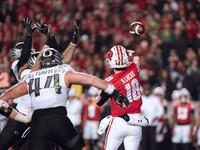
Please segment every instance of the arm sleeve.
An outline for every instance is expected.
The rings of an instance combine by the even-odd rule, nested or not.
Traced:
[[[20,55],[19,61],[17,65],[18,70],[27,62],[30,55],[32,44],[32,36],[26,36],[23,47],[22,48],[21,57]]]
[[[103,91],[105,90],[102,90],[102,92],[100,94],[101,99],[97,102],[98,107],[99,106],[102,106],[110,97],[111,96]]]
[[[58,45],[54,35],[53,34],[49,40],[50,40],[49,43],[50,41],[49,45],[50,47],[55,49],[59,51],[60,54],[62,52],[58,49]]]

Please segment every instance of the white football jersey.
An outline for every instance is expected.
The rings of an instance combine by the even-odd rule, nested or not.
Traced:
[[[25,95],[20,97],[19,98],[16,108],[18,111],[26,115],[29,113],[29,108],[30,110],[31,104],[30,95],[28,94]],[[32,71],[30,70],[32,69],[25,69],[21,74],[20,78],[21,76],[21,81],[24,81],[24,76]]]
[[[28,94],[23,96],[22,96],[13,100],[14,103],[17,103],[16,109],[20,112],[26,115],[27,115],[31,106],[30,97]],[[14,74],[16,78],[19,82],[25,80],[23,79],[25,75],[31,72],[31,69],[27,69],[23,70],[20,76],[21,80],[18,77],[18,73],[19,69],[18,71],[17,65],[19,61],[20,60],[15,60],[12,64],[11,69],[12,69]]]
[[[59,65],[54,67],[44,69],[32,72],[26,75],[25,76],[25,80],[27,83],[28,93],[29,93],[31,97],[31,101],[32,109],[35,110],[40,109],[51,108],[55,107],[62,106],[66,107],[66,102],[70,88],[66,87],[64,79],[65,74],[69,71],[74,71],[74,70],[70,65],[64,64],[63,65]]]
[[[19,81],[18,74],[17,63],[18,65],[19,60],[16,60],[12,63],[11,68],[17,80],[18,81]],[[21,97],[14,99],[13,102],[17,104],[20,98]]]
[[[19,80],[18,75],[18,71],[19,71],[17,67],[17,65],[19,61],[19,59],[16,60],[12,63],[11,68],[17,80],[18,82]]]

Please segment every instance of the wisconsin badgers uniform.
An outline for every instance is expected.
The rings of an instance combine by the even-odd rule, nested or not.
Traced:
[[[172,142],[175,143],[189,143],[191,141],[190,134],[191,128],[191,124],[190,126],[191,120],[190,115],[191,113],[194,109],[194,105],[191,101],[187,103],[180,103],[182,102],[177,103],[174,107],[176,115],[176,123],[177,123],[174,127],[174,134],[172,138]]]
[[[100,117],[100,107],[97,106],[92,100],[88,99],[85,105],[85,110],[83,110],[87,112],[87,116],[83,131],[83,135],[84,139],[90,139],[97,140],[98,138],[98,133],[97,133]]]
[[[166,133],[168,129],[167,130],[167,126],[168,125],[164,124],[164,119],[168,119],[167,113],[168,101],[166,99],[162,99],[161,102],[162,105],[165,111],[164,115],[160,118],[156,127],[156,142],[158,142],[158,143],[163,141]]]
[[[29,145],[30,150],[35,150],[35,149],[39,150],[48,149],[52,142],[52,141],[56,142],[65,149],[81,149],[84,145],[83,139],[79,136],[77,132],[74,128],[73,125],[67,116],[66,107],[66,101],[68,97],[69,89],[66,85],[64,79],[65,74],[69,71],[73,71],[70,65],[62,64],[64,65],[60,65],[36,71],[30,73],[25,76],[25,80],[27,84],[28,92],[30,94],[32,107],[34,111],[32,118],[30,136],[30,141]]]
[[[116,86],[114,87],[129,99],[130,105],[128,109],[119,108],[119,107],[115,102],[113,98],[111,101],[111,113],[113,117],[124,115],[125,113],[130,114],[136,113],[140,113],[141,111],[140,106],[141,108],[142,102],[142,101],[140,89],[139,74],[138,76],[139,71],[136,65],[137,64],[131,63],[129,67],[128,67],[123,71],[122,71],[119,73],[112,75],[104,80],[110,84]]]
[[[140,113],[141,111],[140,106],[141,108],[142,102],[140,88],[139,75],[139,71],[135,63],[131,63],[126,69],[116,74],[112,75],[106,79],[104,80],[108,83],[114,85],[115,88],[121,93],[127,97],[130,103],[130,105],[128,109],[120,108],[115,102],[113,98],[111,101],[111,113],[113,117],[109,124],[109,126],[107,132],[105,143],[105,150],[116,149],[118,148],[120,144],[121,144],[123,140],[124,142],[125,149],[138,149],[141,137],[142,132],[142,128],[139,126],[135,126],[128,124],[125,120],[117,116],[121,116],[125,114],[125,113],[131,116],[131,115],[136,113]]]

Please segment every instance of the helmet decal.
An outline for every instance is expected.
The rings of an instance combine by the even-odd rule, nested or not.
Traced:
[[[109,63],[110,68],[124,68],[128,66],[129,64],[129,58],[128,54],[126,50],[123,46],[119,45],[115,46],[113,46],[108,53],[107,59],[108,65]]]
[[[113,55],[113,51],[110,50],[108,53],[107,59],[108,58],[110,61]]]

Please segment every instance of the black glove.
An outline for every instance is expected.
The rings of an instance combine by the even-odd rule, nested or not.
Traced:
[[[74,21],[74,27],[73,34],[71,42],[74,44],[77,44],[78,41],[79,31],[80,28],[78,26],[76,21]]]
[[[123,94],[119,93],[120,92],[115,89],[112,95],[111,95],[114,99],[117,104],[120,108],[124,107],[126,110],[129,106],[129,101],[128,100]]]
[[[48,30],[48,26],[42,21],[38,21],[40,22],[36,22],[37,28],[38,26],[38,31],[46,35],[47,35]]]
[[[32,35],[33,33],[37,27],[35,23],[33,26],[32,28],[31,26],[32,22],[33,21],[28,18],[24,19],[26,18],[23,18],[23,22],[26,27],[27,31],[27,35],[33,36]]]
[[[50,46],[51,36],[52,35],[51,31],[52,25],[49,24],[47,28],[47,30],[46,37],[47,35],[46,43],[44,43],[48,46]]]

